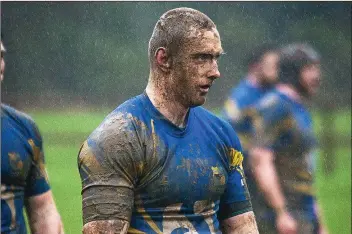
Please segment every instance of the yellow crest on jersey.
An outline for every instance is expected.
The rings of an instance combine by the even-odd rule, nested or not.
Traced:
[[[229,156],[230,168],[239,167],[237,166],[242,167],[243,157],[242,153],[241,152],[236,150],[232,148],[230,150]]]

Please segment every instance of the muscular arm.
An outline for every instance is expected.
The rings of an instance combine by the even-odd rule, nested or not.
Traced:
[[[127,233],[128,228],[130,224],[126,221],[120,220],[103,220],[101,221],[93,221],[88,223],[84,225],[83,230],[83,234],[123,234]]]
[[[78,160],[78,166],[82,183],[82,195],[83,233],[126,233],[129,225],[134,205],[134,189],[138,179],[142,172],[138,165],[143,165],[143,149],[139,141],[139,138],[132,122],[123,114],[119,114],[110,115],[91,135],[88,140],[84,142],[79,153]]]
[[[254,177],[257,183],[260,190],[262,191],[267,202],[275,211],[277,213],[281,213],[279,212],[285,211],[285,199],[280,186],[278,176],[273,162],[274,158],[273,152],[267,149],[257,147],[259,148],[253,148],[249,153],[249,164],[253,172]]]
[[[257,227],[254,214],[252,211],[251,211],[226,219],[221,222],[221,228],[223,233],[226,234],[255,234],[259,233]]]
[[[31,229],[31,233],[36,234],[44,234],[48,233],[55,234],[64,234],[63,227],[60,216],[56,208],[51,191],[48,191],[42,194],[30,197],[26,201],[26,211],[28,216],[30,229]]]

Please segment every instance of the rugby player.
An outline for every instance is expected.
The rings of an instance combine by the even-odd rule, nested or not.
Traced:
[[[320,58],[317,52],[308,44],[291,44],[284,47],[280,52],[279,73],[279,83],[275,89],[265,94],[249,112],[254,132],[254,138],[249,151],[249,164],[256,182],[256,191],[250,189],[253,199],[253,208],[256,213],[259,231],[268,234],[274,233],[285,234],[297,233],[302,234],[326,233],[326,230],[320,221],[318,215],[315,194],[313,187],[315,163],[315,153],[317,145],[317,140],[313,130],[312,118],[308,108],[309,101],[316,95],[321,82]]]
[[[269,44],[263,44],[253,49],[250,53],[246,61],[248,69],[247,75],[241,80],[239,84],[232,89],[229,96],[225,102],[223,110],[223,116],[234,128],[240,139],[245,154],[248,149],[248,142],[251,137],[252,129],[249,119],[245,119],[248,114],[244,111],[253,105],[270,90],[272,89],[277,82],[278,78],[278,67],[279,55],[276,46]]]
[[[213,21],[206,15],[196,10],[188,8],[176,8],[164,13],[157,22],[149,42],[149,52],[150,72],[147,87],[143,93],[126,101],[115,109],[93,132],[83,144],[79,152],[78,165],[82,183],[83,233],[221,233],[258,233],[243,173],[241,145],[232,127],[228,124],[200,106],[206,101],[207,94],[214,81],[220,77],[217,60],[223,51],[218,31]]]
[[[60,216],[56,208],[52,193],[50,189],[44,162],[42,139],[37,127],[33,120],[27,115],[5,104],[1,104],[1,233],[22,234],[27,233],[23,210],[25,207],[27,214],[31,233],[36,234],[56,234],[63,233],[63,227]],[[4,58],[5,48],[1,40],[1,81],[4,79],[5,63]]]

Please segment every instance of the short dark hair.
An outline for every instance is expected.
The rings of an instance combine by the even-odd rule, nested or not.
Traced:
[[[274,44],[269,43],[265,43],[255,47],[248,53],[247,58],[245,61],[245,65],[248,66],[250,66],[260,62],[265,54],[266,54],[270,52],[278,52],[278,47]]]
[[[151,37],[149,41],[149,45],[148,52],[149,60],[152,65],[155,53],[158,48],[162,47],[166,48],[168,52],[172,54],[177,53],[180,48],[182,47],[184,40],[190,37],[192,31],[206,29],[211,30],[217,27],[216,26],[215,23],[207,16],[203,13],[197,10],[190,8],[183,7],[170,10],[164,13],[157,22],[155,26]]]
[[[297,84],[301,70],[305,66],[310,64],[319,63],[320,61],[320,57],[319,53],[308,44],[304,43],[293,43],[283,47],[280,51],[279,74],[279,78],[280,82],[284,83]]]

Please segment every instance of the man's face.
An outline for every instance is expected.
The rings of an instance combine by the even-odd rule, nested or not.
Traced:
[[[300,74],[300,83],[303,88],[308,95],[309,96],[314,96],[317,92],[320,86],[321,79],[321,75],[320,64],[311,64],[303,67]]]
[[[214,80],[220,77],[220,73],[218,69],[218,64],[217,60],[223,51],[221,45],[220,37],[217,30],[197,31],[183,44],[183,48],[179,50],[178,54],[173,57],[172,78],[173,76],[174,82],[173,86],[177,98],[182,104],[188,107],[198,106],[204,104],[209,90]]]
[[[265,54],[264,55],[259,66],[260,72],[261,82],[264,84],[275,84],[278,80],[278,68],[279,56],[277,53],[273,52],[269,52]]]
[[[5,65],[4,57],[5,49],[2,42],[1,43],[1,74],[0,72],[1,76],[1,81],[2,81],[4,77]]]

